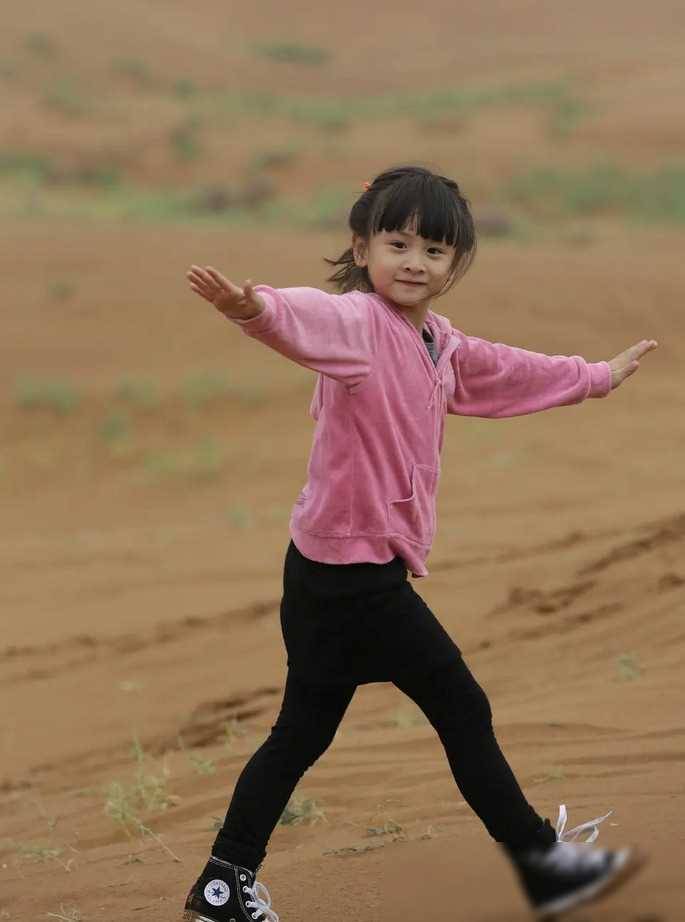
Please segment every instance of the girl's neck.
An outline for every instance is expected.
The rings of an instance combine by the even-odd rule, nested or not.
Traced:
[[[402,313],[406,318],[420,333],[424,327],[429,309],[429,304],[427,303],[409,308],[398,304],[392,300],[382,295],[377,295],[397,311]]]

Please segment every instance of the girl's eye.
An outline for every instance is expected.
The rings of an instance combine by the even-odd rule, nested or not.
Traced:
[[[429,249],[433,250],[438,253],[443,253],[443,251],[436,247],[432,247]],[[391,241],[391,245],[397,245],[395,244],[404,245],[403,242],[397,241],[393,241],[392,243]]]

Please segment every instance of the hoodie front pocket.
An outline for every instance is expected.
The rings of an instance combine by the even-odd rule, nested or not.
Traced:
[[[438,470],[427,465],[413,464],[411,474],[411,494],[408,498],[389,501],[387,505],[389,533],[400,535],[419,543],[430,544],[436,531],[435,499],[438,476]]]

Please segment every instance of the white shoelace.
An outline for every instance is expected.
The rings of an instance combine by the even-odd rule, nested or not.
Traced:
[[[583,849],[579,846],[587,845],[595,841],[599,834],[599,824],[612,814],[613,810],[601,817],[590,820],[564,832],[567,818],[566,805],[560,805],[558,818],[556,826],[557,844],[542,855],[542,863],[564,870],[571,869],[581,866],[598,866],[604,862],[606,852],[602,849]],[[591,828],[592,832],[586,839],[576,842],[581,833],[585,830]]]
[[[245,902],[245,907],[254,907],[264,913],[259,922],[267,919],[271,922],[279,922],[279,917],[275,911],[271,909],[271,898],[268,890],[264,884],[255,880],[253,887],[243,886],[243,891],[249,893],[253,900]],[[253,918],[260,918],[259,913],[252,914]],[[265,900],[261,899],[261,895],[265,896]]]
[[[567,819],[567,813],[566,806],[562,804],[559,808],[559,815],[556,826],[557,840],[560,841],[571,842],[575,841],[583,830],[593,827],[594,829],[587,839],[582,840],[583,844],[588,844],[594,842],[597,838],[599,834],[598,825],[605,820],[614,811],[609,811],[606,815],[586,822],[577,826],[570,830],[564,832]]]

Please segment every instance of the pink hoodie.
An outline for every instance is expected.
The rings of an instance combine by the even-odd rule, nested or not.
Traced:
[[[387,562],[400,554],[414,578],[428,576],[426,562],[436,530],[436,502],[445,414],[493,418],[513,417],[608,395],[612,387],[609,362],[589,363],[580,356],[551,356],[469,336],[452,327],[448,318],[429,310],[425,319],[439,351],[435,366],[419,331],[394,304],[377,294],[357,291],[334,295],[312,287],[273,288],[264,284],[254,286],[267,308],[251,320],[234,320],[244,332],[299,364],[319,372],[309,412],[316,421],[306,483],[295,502],[289,522],[290,535],[303,556],[325,563]]]

